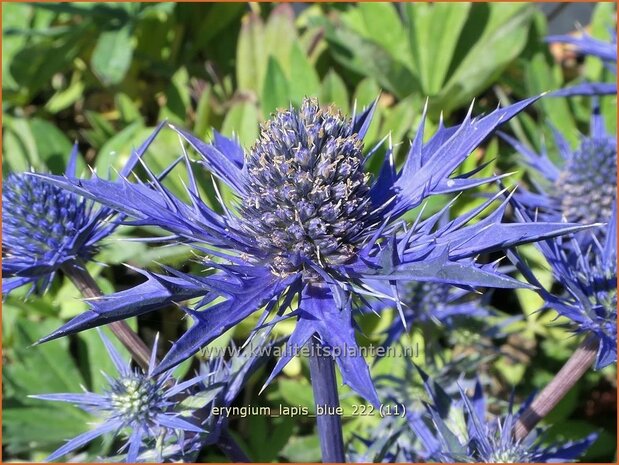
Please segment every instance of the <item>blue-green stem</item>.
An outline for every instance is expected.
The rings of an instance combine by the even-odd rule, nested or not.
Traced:
[[[323,462],[336,463],[345,463],[345,456],[342,429],[341,415],[335,413],[339,406],[339,400],[335,370],[335,359],[329,354],[320,354],[321,344],[313,338],[309,361],[311,381],[314,395],[314,399],[317,410],[317,425]],[[319,406],[324,414],[318,414]]]

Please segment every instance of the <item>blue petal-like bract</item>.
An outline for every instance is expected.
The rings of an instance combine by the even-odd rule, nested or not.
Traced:
[[[251,149],[243,151],[237,142],[217,133],[209,144],[181,129],[171,128],[201,157],[193,166],[186,155],[178,169],[188,169],[187,201],[174,196],[152,172],[148,182],[129,181],[126,174],[116,181],[40,176],[50,183],[124,214],[133,224],[157,226],[204,255],[204,263],[211,268],[205,275],[190,275],[168,269],[169,277],[145,272],[148,281],[131,289],[91,301],[91,310],[77,317],[46,340],[198,297],[198,302],[185,310],[195,321],[186,334],[177,341],[154,373],[170,369],[257,310],[264,309],[262,326],[293,317],[297,322],[289,343],[303,345],[315,333],[325,347],[332,348],[344,382],[370,402],[379,403],[367,365],[356,349],[354,312],[368,302],[367,297],[385,298],[400,305],[396,282],[403,280],[457,285],[463,288],[528,286],[500,272],[494,264],[477,263],[477,255],[580,230],[584,226],[561,222],[515,225],[502,223],[506,203],[497,201],[500,196],[450,222],[440,223],[438,214],[409,226],[401,217],[432,195],[461,190],[496,181],[502,177],[475,178],[481,168],[452,178],[458,167],[495,129],[534,103],[537,96],[474,119],[470,112],[461,124],[446,129],[442,124],[425,144],[422,123],[402,169],[396,170],[391,149],[387,151],[379,176],[374,178],[365,167],[364,138],[377,102],[351,120],[332,107],[322,108],[315,99],[306,99],[298,109],[281,110],[262,126],[260,136]],[[237,196],[234,206],[221,205],[223,213],[218,213],[200,198],[192,171],[206,167]],[[479,222],[473,221],[484,209],[495,211]],[[275,366],[275,375],[290,358],[286,356]]]
[[[108,339],[100,332],[103,343],[118,372],[116,378],[106,376],[110,383],[108,388],[103,394],[85,393],[42,394],[33,397],[45,400],[67,402],[75,405],[99,417],[101,424],[92,430],[84,433],[69,441],[50,455],[46,461],[52,461],[80,448],[100,436],[107,433],[119,434],[129,430],[126,446],[128,446],[126,461],[132,463],[136,462],[146,440],[163,440],[167,437],[175,437],[181,445],[182,431],[200,433],[204,430],[198,425],[179,417],[180,413],[175,411],[175,403],[169,400],[171,396],[187,392],[189,388],[204,380],[201,376],[190,379],[179,385],[171,377],[169,371],[158,375],[151,375],[154,367],[150,366],[147,373],[132,370],[128,362],[124,360]],[[157,337],[153,349],[153,355],[157,349]]]
[[[446,463],[462,462],[473,463],[496,463],[561,462],[574,461],[582,455],[597,438],[597,434],[592,434],[579,441],[572,441],[561,444],[542,445],[538,431],[532,432],[522,440],[514,440],[513,427],[523,409],[514,415],[511,411],[511,404],[508,414],[502,417],[489,420],[481,383],[477,382],[471,398],[460,387],[460,399],[454,400],[437,384],[431,381],[425,373],[421,372],[428,394],[433,402],[427,406],[426,419],[410,416],[409,425],[431,454],[428,460]],[[460,414],[466,421],[466,429],[455,428],[452,420]]]

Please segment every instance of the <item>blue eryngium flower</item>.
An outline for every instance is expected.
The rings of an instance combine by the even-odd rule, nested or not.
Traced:
[[[182,130],[172,127],[201,157],[199,163],[210,170],[236,194],[239,204],[234,210],[222,205],[223,213],[217,213],[200,198],[187,157],[189,203],[179,200],[152,175],[150,183],[130,182],[125,178],[115,182],[45,176],[51,183],[96,200],[135,219],[134,225],[156,225],[172,233],[178,241],[192,244],[205,255],[204,262],[212,268],[207,274],[191,275],[168,268],[168,276],[144,271],[147,281],[135,288],[89,301],[92,309],[73,319],[43,341],[161,308],[169,303],[199,297],[200,301],[189,312],[196,323],[173,345],[157,371],[166,370],[191,356],[200,348],[259,309],[264,308],[263,325],[273,313],[272,325],[283,318],[296,318],[296,326],[287,343],[295,349],[304,345],[315,333],[336,357],[345,383],[374,404],[379,402],[365,361],[357,349],[353,311],[367,304],[363,296],[382,297],[399,303],[395,283],[400,280],[445,283],[469,287],[519,287],[523,284],[473,259],[479,254],[580,229],[567,223],[524,224],[501,224],[506,202],[479,223],[470,223],[480,212],[490,207],[496,199],[438,228],[436,223],[443,213],[407,225],[401,218],[405,213],[421,204],[430,195],[457,192],[498,179],[472,179],[472,173],[450,179],[450,175],[494,129],[538,100],[534,97],[474,120],[469,113],[460,125],[448,128],[441,126],[427,143],[423,142],[423,120],[401,171],[396,171],[390,146],[379,174],[374,178],[365,170],[364,139],[375,106],[350,120],[332,108],[322,109],[314,99],[306,99],[299,109],[280,111],[261,128],[260,138],[247,153],[236,142],[216,133],[210,145]],[[279,360],[270,378],[274,377],[294,355],[294,349]]]
[[[568,143],[558,131],[554,131],[555,140],[562,160],[559,166],[555,165],[544,151],[539,155],[534,153],[512,138],[506,135],[501,135],[525,157],[525,161],[545,178],[535,184],[536,192],[521,191],[514,196],[527,210],[529,216],[539,218],[546,221],[557,221],[564,217],[571,222],[589,223],[608,222],[616,201],[617,177],[617,152],[616,137],[608,134],[605,129],[603,119],[596,106],[592,116],[589,136],[582,136],[580,146],[572,150]]]
[[[481,383],[476,383],[473,396],[469,398],[464,391],[460,388],[460,399],[455,401],[439,386],[422,373],[432,403],[426,405],[428,414],[426,418],[414,415],[409,415],[409,425],[430,453],[429,460],[446,463],[462,462],[467,463],[530,463],[563,462],[572,461],[580,457],[597,438],[597,434],[591,434],[583,440],[546,446],[542,444],[543,437],[541,429],[530,433],[522,440],[514,440],[513,429],[523,409],[514,414],[511,410],[502,418],[489,419]]]
[[[584,31],[582,31],[580,36],[560,35],[546,37],[546,42],[556,42],[574,45],[579,53],[600,58],[606,67],[616,74],[617,48],[616,25],[611,32],[611,38],[609,42],[605,42],[594,38]],[[610,83],[601,83],[583,82],[583,83],[557,91],[551,93],[551,95],[556,96],[593,95],[614,95],[618,92],[616,82]]]
[[[26,173],[11,173],[3,180],[2,199],[2,291],[4,296],[20,286],[33,284],[32,290],[37,289],[43,291],[48,287],[58,270],[69,261],[88,261],[97,253],[99,242],[113,232],[118,223],[111,221],[116,212],[107,207],[96,208],[92,201],[52,185]],[[73,179],[76,175],[78,148],[76,143],[71,153],[65,175]],[[129,175],[151,138],[147,143],[134,152],[121,174]],[[152,138],[158,131],[158,127]]]
[[[546,307],[554,309],[561,315],[571,320],[570,328],[576,333],[592,334],[600,340],[595,366],[597,370],[617,361],[617,252],[616,205],[605,229],[605,239],[602,244],[594,237],[586,248],[574,239],[569,247],[564,247],[559,240],[542,241],[536,245],[549,263],[556,282],[562,286],[563,292],[558,294],[544,288],[517,253],[511,251],[508,255],[529,282],[536,286],[536,290],[544,300]]]
[[[102,394],[87,392],[75,393],[46,394],[31,396],[39,399],[71,403],[99,417],[101,421],[96,428],[72,439],[48,456],[46,461],[53,461],[81,447],[106,433],[127,434],[128,438],[122,450],[128,448],[126,462],[135,463],[145,443],[152,449],[158,440],[159,447],[172,438],[178,443],[183,443],[183,432],[202,433],[202,429],[179,416],[174,410],[176,404],[174,397],[185,392],[192,386],[200,382],[203,378],[199,376],[177,384],[170,370],[155,376],[157,339],[156,338],[147,374],[138,369],[134,371],[104,335],[100,333],[101,338],[118,373],[118,378],[107,377],[110,387]]]

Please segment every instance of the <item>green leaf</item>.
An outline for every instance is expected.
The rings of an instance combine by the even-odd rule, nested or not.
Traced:
[[[248,147],[255,142],[258,136],[258,124],[259,120],[257,107],[251,102],[240,102],[233,105],[228,112],[224,120],[221,131],[224,135],[229,136],[238,135],[240,142],[244,147]]]
[[[174,74],[164,93],[165,97],[165,104],[162,108],[159,115],[159,120],[167,119],[175,123],[184,124],[191,102],[191,97],[189,93],[189,76],[186,67],[180,67]]]
[[[277,386],[279,392],[287,403],[292,406],[304,406],[310,409],[310,411],[315,411],[315,405],[311,385],[304,379],[297,379],[293,380],[287,379],[278,379]]]
[[[203,47],[211,41],[234,22],[236,22],[246,6],[242,3],[212,3],[204,21],[200,25],[195,41]],[[196,5],[201,9],[206,5]]]
[[[291,436],[288,442],[281,452],[282,456],[291,462],[299,462],[303,463],[314,462],[320,462],[321,456],[319,437],[316,434],[311,436]]]
[[[120,113],[121,119],[124,123],[129,124],[138,120],[143,121],[138,105],[126,94],[121,92],[116,94],[114,98],[115,102],[117,108]]]
[[[288,73],[290,70],[290,56],[292,45],[296,42],[297,38],[296,29],[294,23],[294,11],[290,5],[283,3],[276,6],[271,13],[264,29],[264,50],[268,53],[262,59],[268,62],[270,57],[275,58],[284,72]]]
[[[14,349],[11,354],[10,362],[5,365],[5,379],[13,391],[17,391],[23,396],[30,394],[37,394],[51,392],[78,392],[80,384],[84,382],[71,357],[68,347],[69,340],[65,339],[56,340],[39,346],[31,347],[35,342],[59,327],[63,323],[59,320],[49,318],[45,320],[35,322],[23,319],[18,320],[15,329],[15,338]]]
[[[347,113],[349,109],[349,99],[345,84],[340,76],[339,76],[332,70],[329,71],[323,80],[320,95],[320,101],[322,105],[335,104],[342,112]]]
[[[324,24],[326,37],[331,45],[330,51],[335,59],[344,66],[362,75],[372,77],[385,89],[393,93],[401,99],[420,89],[418,81],[406,64],[400,61],[400,57],[394,57],[379,45],[352,31],[342,28],[337,28],[329,23]]]
[[[512,60],[516,58],[526,45],[529,26],[535,6],[524,3],[478,4],[473,5],[458,41],[455,53],[449,69],[447,81],[436,99],[431,100],[431,108],[435,114],[442,110],[447,114],[457,108],[469,104],[471,100],[491,84]]]
[[[318,74],[298,42],[295,42],[291,48],[289,80],[288,85],[289,86],[290,98],[294,105],[298,105],[302,102],[303,98],[309,96],[317,95],[320,90],[320,79]]]
[[[445,81],[448,69],[457,46],[459,37],[467,18],[471,5],[467,3],[438,3],[429,4],[419,3],[406,3],[406,17],[408,21],[408,32],[412,61],[417,72],[424,94],[429,96],[437,94],[441,89]]]
[[[275,58],[271,56],[269,59],[262,97],[261,101],[263,114],[268,115],[278,109],[287,108],[290,103],[289,96],[290,94],[288,82],[279,64]]]
[[[132,37],[132,26],[128,23],[117,29],[102,32],[98,39],[92,54],[91,61],[92,70],[105,86],[117,84],[123,80],[130,66],[133,54],[134,44]]]
[[[579,143],[580,135],[569,106],[568,99],[558,98],[540,99],[540,105],[543,109],[547,118],[568,140],[573,146]],[[533,95],[560,88],[562,83],[554,79],[552,70],[551,57],[540,52],[532,56],[526,71],[526,78],[528,85],[529,92]]]
[[[26,36],[22,34],[14,34],[10,35],[4,32],[2,42],[2,84],[3,92],[7,93],[7,90],[11,90],[18,91],[20,84],[16,81],[11,72],[11,64],[13,63],[14,57],[25,45],[27,40]],[[32,11],[32,7],[28,5],[15,3],[8,3],[2,7],[2,23],[5,31],[11,29],[26,30]]]
[[[85,89],[85,84],[81,77],[81,73],[74,73],[74,74],[68,87],[55,93],[46,103],[44,107],[46,110],[53,114],[65,109],[76,102],[82,97]]]
[[[263,88],[264,75],[266,70],[266,57],[264,45],[264,26],[259,14],[252,12],[243,17],[240,33],[237,46],[237,57],[236,68],[237,86],[239,90],[251,90],[258,96]]]
[[[64,173],[73,145],[63,132],[58,129],[53,123],[39,118],[33,118],[30,122],[30,127],[35,141],[37,145],[37,149],[40,157],[47,169],[54,173],[59,174]],[[78,172],[84,167],[81,158],[79,158]]]
[[[211,104],[212,88],[210,85],[206,85],[200,95],[197,105],[194,124],[194,133],[199,137],[205,138],[210,128]]]
[[[373,103],[376,98],[380,95],[380,89],[378,85],[374,79],[370,78],[366,78],[360,81],[355,90],[354,97],[358,109],[366,107]]]
[[[99,176],[106,177],[111,177],[113,173],[113,168],[120,171],[129,159],[132,150],[138,146],[142,142],[135,137],[142,128],[141,121],[136,121],[119,132],[107,141],[101,148],[97,156],[95,165]]]
[[[397,6],[388,2],[383,3],[377,2],[365,2],[357,4],[366,32],[366,38],[374,41],[381,46],[395,58],[405,56],[410,52],[406,42],[406,36],[404,28],[397,11]]]

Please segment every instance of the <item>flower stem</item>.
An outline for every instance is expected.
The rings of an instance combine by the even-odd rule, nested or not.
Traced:
[[[570,390],[576,383],[588,370],[596,358],[599,342],[598,338],[593,335],[589,335],[581,344],[551,381],[541,392],[521,415],[515,426],[514,435],[517,440],[522,440],[528,435],[538,422],[546,416]]]
[[[150,351],[146,345],[140,338],[128,325],[125,321],[117,321],[109,324],[108,326],[118,339],[128,350],[134,359],[143,369],[147,370],[149,365]],[[82,263],[74,261],[66,264],[62,267],[63,271],[75,285],[84,297],[89,298],[101,297],[103,294],[95,281]]]
[[[336,463],[345,463],[345,457],[342,430],[341,416],[334,411],[339,408],[339,399],[335,374],[334,359],[328,355],[320,355],[321,344],[312,339],[312,349],[309,360],[311,380],[316,407],[323,409],[324,413],[317,415],[317,424],[323,462]]]

